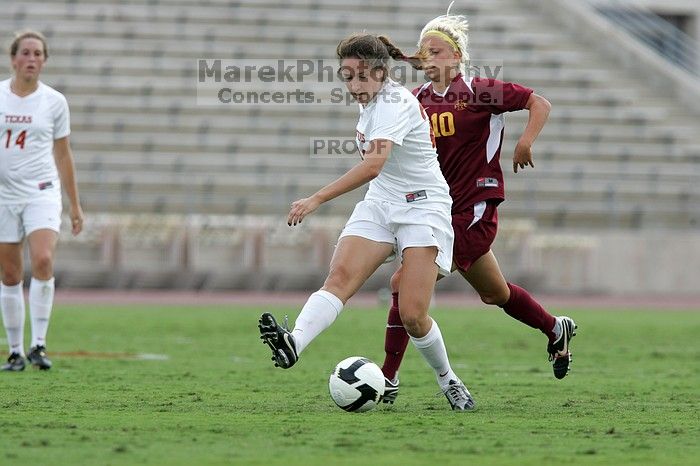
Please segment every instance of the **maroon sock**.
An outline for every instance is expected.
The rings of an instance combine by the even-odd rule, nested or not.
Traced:
[[[382,371],[385,377],[391,380],[395,378],[406,350],[409,340],[409,336],[404,328],[399,314],[398,293],[392,293],[392,305],[388,314],[385,338],[385,359],[382,367]]]
[[[509,300],[501,306],[508,315],[520,321],[533,328],[539,329],[543,333],[550,339],[550,342],[554,340],[555,336],[553,332],[553,328],[556,322],[555,317],[550,314],[538,303],[533,298],[525,289],[521,288],[514,284],[508,283],[510,294]]]

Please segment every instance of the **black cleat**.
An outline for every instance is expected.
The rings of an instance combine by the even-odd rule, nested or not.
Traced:
[[[394,382],[385,377],[385,391],[381,401],[384,403],[393,404],[398,396],[399,388],[399,380],[396,378]]]
[[[23,371],[25,368],[25,360],[23,356],[18,353],[11,353],[7,360],[7,363],[0,366],[0,371]]]
[[[46,347],[42,345],[38,345],[31,348],[27,356],[28,361],[35,367],[39,368],[41,370],[49,370],[52,366],[52,362],[47,358],[46,353]]]
[[[294,338],[287,328],[279,326],[274,317],[269,313],[263,313],[259,320],[259,328],[263,342],[269,346],[273,354],[272,360],[275,362],[275,366],[287,369],[293,366],[297,362],[298,357]]]
[[[573,320],[565,315],[557,318],[561,320],[562,332],[560,338],[554,342],[548,344],[547,350],[549,354],[549,361],[552,361],[554,376],[558,379],[563,379],[569,371],[572,358],[570,350],[570,341],[576,334],[577,326]]]
[[[450,380],[447,386],[442,389],[442,393],[446,396],[451,406],[453,411],[472,411],[476,409],[476,403],[465,385],[459,380]]]

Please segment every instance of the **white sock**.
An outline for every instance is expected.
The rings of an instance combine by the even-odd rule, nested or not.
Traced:
[[[331,325],[343,309],[343,304],[341,300],[331,293],[324,290],[319,290],[310,296],[296,320],[294,329],[292,331],[295,341],[297,354],[300,354],[309,344],[314,339],[323,331]]]
[[[440,330],[436,322],[431,318],[432,324],[431,328],[425,336],[420,338],[410,337],[414,345],[423,356],[428,363],[435,371],[438,382],[441,387],[447,386],[450,380],[459,380],[451,368],[443,338]]]
[[[555,317],[555,323],[553,329],[552,327],[552,331],[555,335],[555,340],[553,341],[556,341],[561,337],[563,329],[562,330],[561,318],[559,317]]]
[[[3,322],[6,332],[10,353],[18,353],[23,356],[25,355],[23,342],[25,318],[25,306],[22,282],[14,286],[8,286],[4,284],[0,284],[0,308],[2,308],[2,314]]]
[[[46,345],[46,337],[51,313],[53,305],[55,287],[53,277],[48,280],[42,280],[32,277],[29,290],[29,305],[32,324],[32,336],[31,347]]]

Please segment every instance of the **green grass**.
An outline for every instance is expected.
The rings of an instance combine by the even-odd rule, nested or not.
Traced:
[[[401,374],[401,391],[396,405],[361,414],[346,413],[335,407],[327,392],[327,377],[336,362],[350,355],[363,355],[382,363],[384,311],[346,310],[335,324],[310,346],[296,367],[286,371],[272,367],[268,349],[260,343],[256,326],[260,308],[143,308],[131,307],[66,307],[55,309],[49,340],[50,353],[74,351],[168,354],[167,361],[54,357],[54,370],[0,374],[0,465],[195,465],[210,464],[359,465],[508,464],[521,465],[566,464],[633,465],[652,464],[692,464],[700,455],[699,401],[700,397],[700,312],[591,311],[567,310],[580,326],[573,343],[574,371],[563,381],[554,380],[546,357],[544,336],[494,309],[470,311],[438,310],[432,313],[441,326],[454,367],[478,400],[478,412],[453,414],[438,389],[432,373],[416,351],[410,347]]]

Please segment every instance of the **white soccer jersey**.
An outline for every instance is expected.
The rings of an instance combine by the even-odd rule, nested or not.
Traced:
[[[70,121],[68,105],[64,96],[52,88],[40,82],[37,90],[28,96],[20,97],[10,91],[10,79],[0,82],[0,204],[18,204],[42,197],[54,199],[61,199],[61,188],[53,153],[54,141],[70,135]]]
[[[375,98],[360,110],[360,117],[356,128],[358,146],[363,154],[371,149],[372,142],[383,138],[393,142],[392,150],[380,174],[370,182],[365,198],[416,207],[442,210],[446,208],[450,209],[452,202],[447,184],[440,168],[427,115],[411,92],[396,82],[387,80]]]

